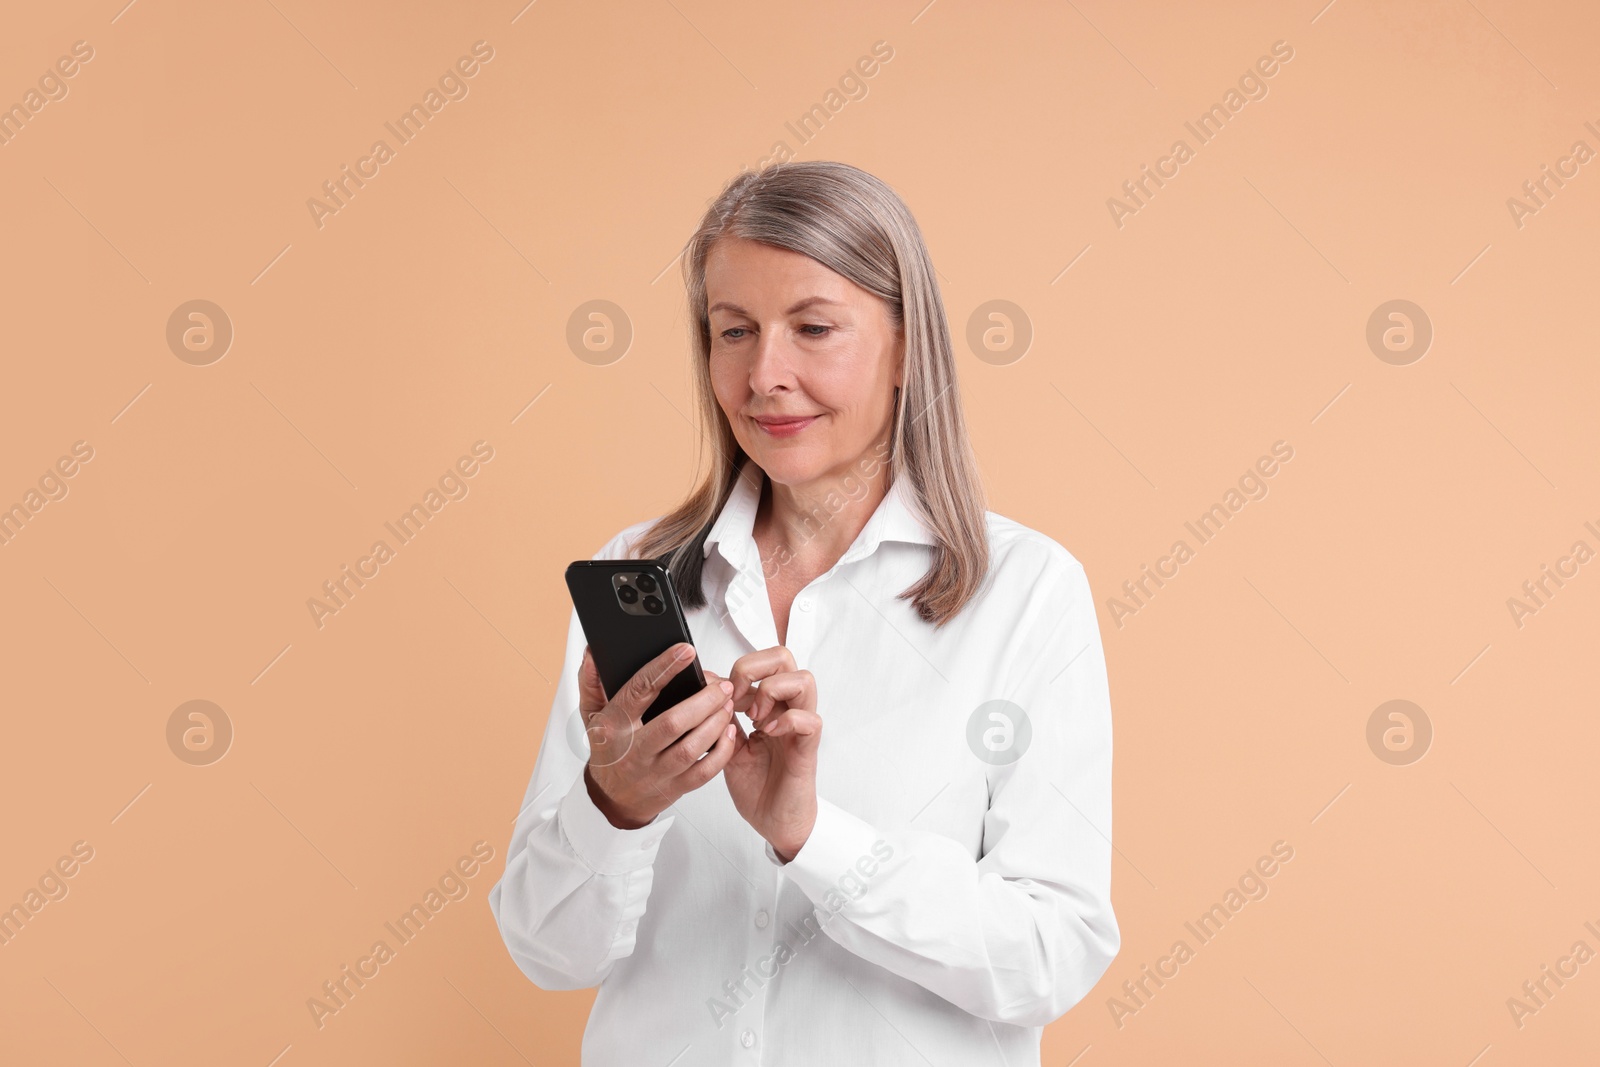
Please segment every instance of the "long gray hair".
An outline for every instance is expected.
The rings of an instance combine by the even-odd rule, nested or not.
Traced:
[[[710,331],[705,280],[706,259],[713,244],[724,236],[752,240],[805,255],[883,300],[905,344],[904,380],[895,402],[889,460],[890,482],[908,478],[914,505],[937,541],[930,569],[899,598],[912,600],[919,617],[939,627],[955,616],[977,591],[989,567],[984,494],[962,413],[950,334],[931,259],[916,221],[899,196],[882,180],[847,164],[823,161],[789,161],[733,177],[707,211],[684,250],[683,265],[694,347],[693,374],[703,440],[710,444],[710,472],[686,499],[642,534],[633,547],[634,557],[663,560],[686,608],[706,605],[702,579],[705,539],[730,494],[745,456],[714,393],[709,370]]]

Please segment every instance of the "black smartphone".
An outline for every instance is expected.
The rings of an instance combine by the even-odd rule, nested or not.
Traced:
[[[669,572],[655,560],[584,560],[572,562],[565,572],[566,582],[608,700],[614,696],[643,666],[678,642],[693,642]],[[641,718],[644,723],[703,689],[707,683],[697,656],[670,679]]]

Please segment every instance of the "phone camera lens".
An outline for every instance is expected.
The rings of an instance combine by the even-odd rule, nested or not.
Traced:
[[[644,593],[654,593],[657,588],[657,583],[651,575],[644,573],[640,573],[636,578],[636,584],[638,589]]]
[[[624,585],[618,587],[617,592],[618,596],[622,603],[627,604],[632,604],[638,601],[639,595],[637,590],[630,586]]]
[[[646,611],[652,614],[661,614],[664,610],[664,605],[660,598],[651,595],[645,597],[643,601],[643,605]]]

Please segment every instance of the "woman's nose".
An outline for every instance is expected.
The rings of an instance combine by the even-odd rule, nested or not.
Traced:
[[[780,386],[793,387],[792,347],[789,340],[781,330],[768,329],[759,336],[750,368],[750,388],[757,393],[767,393]]]

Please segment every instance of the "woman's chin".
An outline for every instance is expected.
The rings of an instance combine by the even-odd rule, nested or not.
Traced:
[[[801,445],[786,445],[767,441],[757,451],[746,450],[772,482],[785,485],[804,484],[814,480],[826,471],[829,465],[817,450]]]

